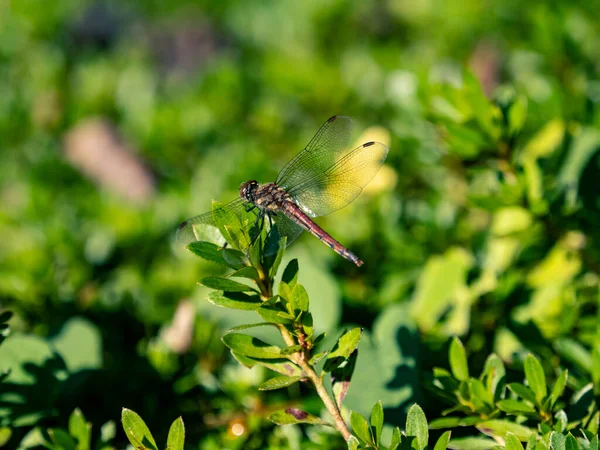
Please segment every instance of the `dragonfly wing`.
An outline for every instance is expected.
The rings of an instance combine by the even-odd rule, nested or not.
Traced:
[[[225,223],[241,223],[244,217],[251,213],[246,212],[246,203],[240,198],[235,200],[213,210],[191,218],[180,224],[177,230],[177,239],[185,245],[195,241],[208,241],[221,245],[225,245],[225,240],[218,228],[216,219]]]
[[[372,180],[383,164],[388,154],[388,148],[383,144],[376,142],[368,142],[347,153],[323,171],[289,188],[288,192],[308,216],[315,217],[325,215],[344,207],[357,197],[365,186]]]
[[[289,189],[317,176],[324,172],[347,152],[352,130],[352,121],[349,117],[343,116],[334,116],[324,123],[306,147],[283,168],[276,179],[276,183],[285,189]]]
[[[286,247],[296,240],[303,230],[303,228],[297,224],[283,213],[278,211],[272,218],[273,223],[273,227],[278,229],[277,230],[281,237],[285,236],[287,238],[286,243]],[[274,254],[278,250],[274,248],[270,250],[266,250],[266,255],[270,255]],[[265,222],[268,222],[268,218],[265,218]]]

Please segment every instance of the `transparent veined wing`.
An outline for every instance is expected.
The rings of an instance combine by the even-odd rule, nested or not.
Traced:
[[[257,208],[248,211],[250,205],[240,198],[216,208],[212,211],[193,217],[180,224],[177,230],[177,239],[185,245],[197,241],[205,241],[212,242],[218,245],[225,245],[226,240],[232,244],[239,250],[244,251],[250,246],[254,236],[251,229],[255,227],[265,227],[266,232],[270,231],[271,224],[277,227],[280,236],[287,236],[287,245],[292,243],[304,230],[281,212],[275,213],[271,220],[267,217],[260,217]],[[234,231],[243,228],[246,232],[247,238],[241,237]],[[228,239],[222,234],[227,234]],[[218,223],[222,224],[221,229]]]
[[[177,230],[177,239],[185,245],[197,241],[209,241],[221,245],[225,245],[225,240],[219,229],[218,222],[229,223],[240,223],[245,217],[247,207],[247,203],[239,198],[213,210],[186,220],[180,224]]]
[[[303,228],[295,222],[289,218],[282,212],[277,212],[274,222],[278,229],[280,236],[287,236],[286,245],[287,247],[298,238],[302,232]]]
[[[332,164],[323,170],[291,186],[286,190],[305,212],[309,216],[316,217],[328,214],[344,207],[356,198],[367,184],[372,180],[383,164],[388,154],[388,148],[383,144],[376,142],[368,142],[344,154]],[[328,155],[322,158],[329,160]]]
[[[347,153],[352,129],[352,120],[346,116],[334,116],[327,120],[321,127],[305,148],[294,157],[281,171],[276,180],[276,184],[284,188],[289,189],[298,185],[321,174]]]

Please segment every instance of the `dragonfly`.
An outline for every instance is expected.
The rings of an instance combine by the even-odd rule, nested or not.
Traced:
[[[303,150],[284,166],[274,182],[261,184],[254,180],[246,181],[240,185],[238,198],[211,211],[191,218],[180,224],[177,231],[177,239],[186,245],[194,241],[207,240],[206,236],[218,235],[217,219],[227,222],[232,219],[249,225],[248,214],[253,218],[253,227],[262,230],[267,222],[269,231],[276,227],[280,236],[286,237],[286,245],[290,244],[304,231],[308,231],[341,256],[360,267],[364,262],[336,240],[312,220],[345,207],[356,198],[381,168],[388,154],[388,148],[382,143],[369,141],[353,149],[349,146],[353,121],[347,116],[336,115],[325,122]]]

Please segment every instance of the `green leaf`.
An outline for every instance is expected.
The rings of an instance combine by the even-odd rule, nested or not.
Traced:
[[[128,439],[134,448],[138,450],[158,450],[157,446],[151,433],[145,423],[139,415],[133,411],[123,407],[121,420],[123,428]]]
[[[251,220],[253,223],[253,217],[248,214],[242,214],[242,217],[230,214],[219,214],[219,212],[225,211],[225,209],[221,209],[224,204],[220,202],[213,201],[212,205],[213,217],[215,223],[224,239],[235,249],[247,249],[250,245],[251,241],[247,231],[251,225]]]
[[[566,386],[568,377],[568,369],[564,369],[557,378],[552,390],[551,397],[551,406],[553,406],[556,402],[562,395]]]
[[[278,289],[278,293],[279,297],[286,301],[288,303],[292,301],[292,297],[293,297],[291,288],[283,281],[279,283]]]
[[[70,436],[67,432],[59,428],[48,429],[48,434],[53,444],[61,450],[76,450],[77,444],[74,438]]]
[[[70,416],[69,419],[68,429],[70,435],[77,439],[78,443],[77,446],[77,450],[89,450],[91,443],[91,424],[86,421],[80,409],[76,408]]]
[[[356,412],[352,410],[350,420],[353,432],[357,437],[365,443],[372,445],[375,445],[371,434],[370,427],[367,421],[363,416]]]
[[[330,372],[336,368],[351,355],[358,346],[362,332],[362,328],[358,327],[349,331],[342,335],[328,355],[325,365],[323,369],[326,372]]]
[[[276,296],[262,303],[262,305],[256,310],[259,315],[265,320],[272,323],[277,324],[289,324],[293,322],[293,318],[284,308],[281,301],[279,301],[279,297]]]
[[[524,365],[525,375],[529,385],[534,393],[537,402],[540,406],[547,394],[547,389],[545,376],[542,365],[537,358],[530,354],[529,353],[525,360]]]
[[[287,244],[287,238],[288,237],[284,236],[278,239],[278,249],[275,255],[274,259],[272,259],[272,263],[268,264],[269,267],[268,272],[271,279],[275,278],[276,275],[284,255]],[[265,252],[268,252],[268,242],[265,246]]]
[[[576,438],[569,432],[566,437],[565,444],[565,450],[581,450],[581,448],[578,443]]]
[[[448,446],[450,439],[451,435],[451,431],[449,430],[448,430],[441,435],[437,441],[434,447],[434,450],[444,450],[448,448]]]
[[[281,349],[281,356],[285,356],[300,352],[302,350],[302,346],[300,345],[295,345],[287,347]]]
[[[206,260],[220,264],[225,266],[229,266],[223,257],[222,248],[210,242],[198,241],[189,244],[186,248],[194,254]]]
[[[298,283],[294,287],[292,291],[291,302],[293,309],[297,311],[307,312],[309,308],[309,300],[308,295],[305,289],[302,285]]]
[[[467,361],[466,353],[463,345],[461,341],[455,336],[452,341],[450,346],[449,357],[450,366],[453,376],[458,380],[463,381],[467,381],[469,378],[469,371]]]
[[[12,429],[9,427],[0,427],[0,447],[4,447],[10,439],[12,435]]]
[[[527,427],[508,420],[496,419],[486,420],[475,425],[480,431],[488,435],[503,437],[509,432],[513,433],[520,441],[526,441],[531,434],[535,434],[535,431]]]
[[[519,133],[522,129],[525,123],[527,115],[527,100],[526,96],[518,95],[508,111],[508,117],[509,133],[512,135]]]
[[[291,377],[285,376],[278,376],[280,377],[275,377],[268,380],[259,385],[258,390],[264,391],[271,390],[281,389],[282,388],[287,387],[301,380],[303,378],[300,376]]]
[[[245,254],[238,250],[228,247],[224,247],[221,251],[223,258],[230,267],[236,269],[241,269],[248,266],[248,259]]]
[[[506,373],[504,365],[501,359],[495,353],[489,355],[486,361],[482,375],[482,379],[488,391],[496,402],[503,397],[505,382],[505,377]]]
[[[327,351],[323,351],[325,352],[320,352],[315,354],[310,358],[309,363],[309,364],[313,366],[318,364],[324,357],[328,355],[329,352]]]
[[[331,426],[329,423],[319,418],[304,411],[294,408],[289,408],[277,411],[268,416],[268,420],[278,425],[283,425],[304,423],[314,425],[322,425]]]
[[[390,443],[389,450],[396,450],[400,444],[401,442],[401,435],[400,431],[398,427],[394,427],[392,434],[392,437]],[[446,448],[445,446],[444,449]]]
[[[451,248],[442,255],[432,256],[428,259],[416,285],[410,308],[410,315],[417,323],[420,329],[427,332],[437,325],[442,317],[450,309],[457,306],[455,298],[463,290],[468,289],[466,284],[467,274],[474,261],[473,255],[462,248]],[[459,324],[452,331],[457,334],[468,331]],[[456,317],[468,323],[468,319],[457,315]]]
[[[518,400],[512,399],[506,399],[498,402],[497,403],[498,408],[503,411],[510,414],[516,414],[527,413],[532,414],[536,412],[535,408],[528,404]]]
[[[228,275],[230,277],[245,278],[253,280],[258,280],[259,276],[258,272],[256,268],[251,266],[245,266]]]
[[[427,420],[423,411],[418,404],[413,404],[409,409],[407,416],[406,427],[406,432],[407,436],[416,436],[420,450],[422,450],[426,448],[428,444],[428,427]]]
[[[199,281],[199,285],[200,284],[206,287],[220,291],[229,292],[242,292],[257,291],[249,286],[226,278],[218,277],[205,277]]]
[[[375,440],[376,445],[379,446],[380,444],[383,427],[384,419],[384,414],[382,404],[380,400],[373,406],[370,419],[372,430]]]
[[[172,424],[169,430],[167,441],[167,450],[184,450],[185,430],[183,421],[181,417],[178,417]]]
[[[240,331],[251,328],[259,327],[264,326],[276,326],[272,323],[266,322],[262,322],[260,323],[248,324],[244,324],[234,327],[231,328],[225,331],[226,334],[229,333]]]
[[[283,358],[273,359],[252,358],[232,351],[231,354],[238,362],[246,367],[250,368],[256,365],[263,366],[275,372],[277,372],[287,376],[302,376],[303,374],[302,370],[298,366],[287,359]]]
[[[279,347],[268,344],[257,338],[245,334],[235,333],[231,333],[225,335],[221,338],[222,342],[229,348],[239,354],[257,358],[269,359],[280,358],[281,356],[281,350]]]
[[[559,146],[562,142],[565,131],[565,124],[559,119],[554,119],[546,124],[526,145],[521,152],[522,159],[529,159],[534,160],[539,158],[546,157],[553,153]]]
[[[507,386],[511,391],[518,395],[522,398],[534,404],[536,403],[536,398],[534,392],[528,387],[520,383],[511,383]]]
[[[506,450],[524,450],[524,448],[520,441],[513,433],[509,432],[508,432],[505,437],[505,446]]]
[[[260,298],[256,295],[250,295],[239,292],[234,292],[224,293],[220,291],[213,291],[208,296],[208,301],[217,306],[226,308],[251,311],[257,310],[262,304]]]
[[[577,341],[570,338],[559,338],[554,343],[554,347],[556,351],[561,357],[577,366],[587,373],[591,373],[591,355],[585,347]]]
[[[553,426],[554,430],[560,433],[564,433],[566,431],[568,424],[568,418],[564,410],[560,410],[554,415],[555,421]]]
[[[360,442],[355,436],[351,435],[347,442],[348,448],[348,450],[358,450],[360,447]]]
[[[350,386],[351,379],[354,371],[358,354],[358,350],[355,350],[348,359],[344,361],[336,368],[331,372],[332,390],[338,407],[340,408],[347,393]]]
[[[299,268],[297,259],[292,259],[288,264],[285,269],[282,275],[282,281],[288,285],[293,289],[298,280]]]
[[[566,436],[565,436],[561,433],[552,432],[550,436],[550,448],[553,450],[565,450],[566,448]]]

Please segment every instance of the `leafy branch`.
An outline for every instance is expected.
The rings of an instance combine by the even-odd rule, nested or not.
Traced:
[[[208,297],[209,301],[218,306],[240,310],[255,311],[263,321],[239,326],[227,331],[222,340],[239,363],[247,367],[260,365],[280,374],[260,385],[259,390],[271,390],[283,388],[299,382],[309,384],[313,386],[333,420],[332,424],[301,409],[291,408],[276,411],[269,415],[269,420],[280,425],[299,423],[334,426],[347,442],[352,436],[340,412],[342,403],[350,385],[350,381],[357,357],[357,350],[362,330],[355,328],[344,333],[330,350],[319,351],[319,345],[325,337],[325,333],[315,334],[312,315],[309,310],[309,298],[305,289],[298,281],[299,268],[297,260],[290,261],[283,271],[281,280],[275,288],[275,277],[280,268],[286,245],[286,238],[280,236],[276,226],[267,230],[258,230],[251,224],[252,216],[238,220],[232,217],[222,218],[215,214],[215,220],[219,233],[228,244],[221,246],[203,241],[194,242],[187,247],[193,253],[205,259],[229,267],[233,272],[224,277],[206,277],[198,283],[214,290]],[[239,331],[261,326],[271,326],[277,328],[286,347],[270,344]],[[197,229],[197,235],[214,234],[215,230]],[[327,374],[331,382],[331,393],[326,386]],[[325,362],[320,370],[315,367],[321,362]],[[213,211],[220,205],[214,203]]]

